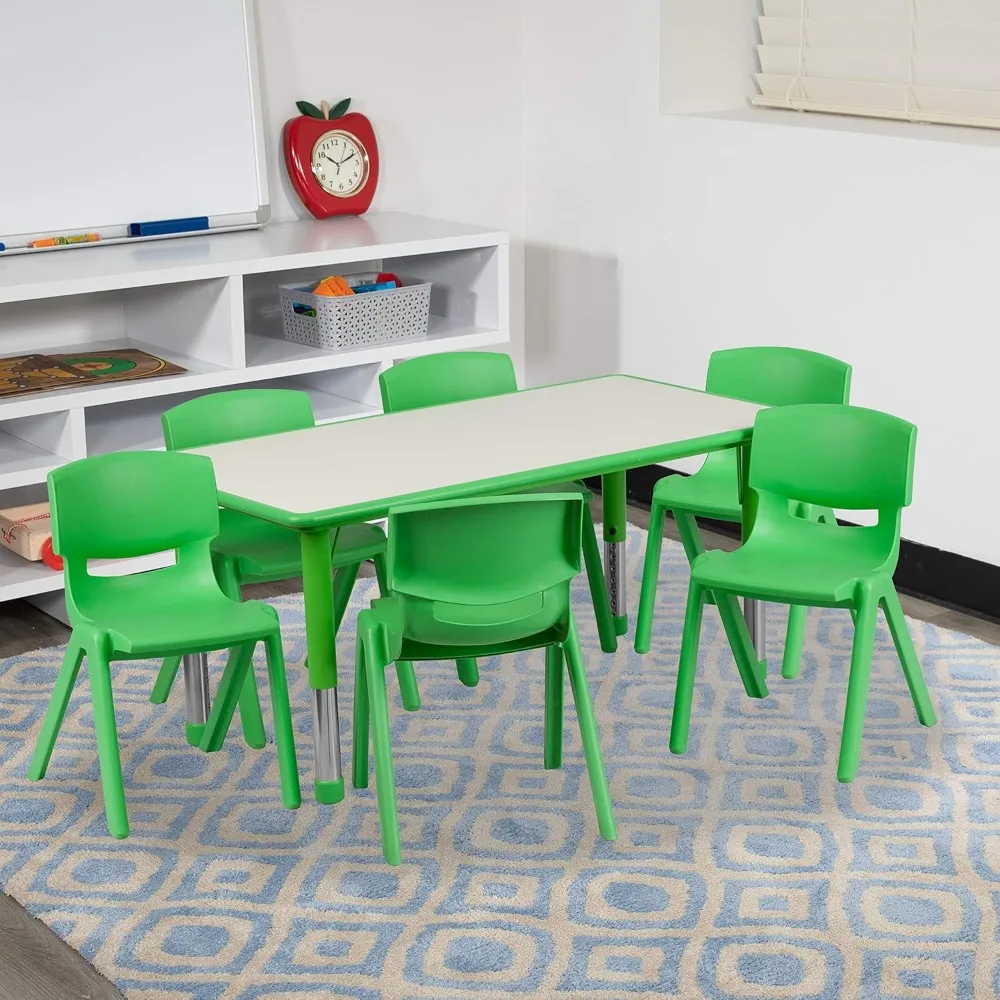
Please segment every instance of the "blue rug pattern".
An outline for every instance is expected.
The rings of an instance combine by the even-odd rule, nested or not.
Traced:
[[[148,703],[155,663],[119,663],[114,680],[132,837],[116,843],[105,830],[85,670],[45,781],[28,783],[26,768],[62,651],[49,649],[0,661],[0,884],[133,998],[181,1000],[459,1000],[524,997],[833,1000],[961,1000],[997,997],[1000,989],[1000,649],[926,624],[911,624],[941,723],[929,732],[917,724],[887,630],[880,622],[860,777],[850,786],[837,785],[835,773],[852,633],[846,611],[811,612],[802,677],[789,683],[779,676],[785,611],[769,609],[770,698],[754,702],[745,696],[713,608],[707,610],[689,753],[671,757],[667,743],[688,570],[679,546],[666,545],[652,654],[639,658],[624,641],[617,655],[601,654],[582,578],[575,599],[621,838],[613,845],[599,838],[569,694],[565,764],[559,772],[542,769],[543,657],[536,653],[482,663],[479,689],[462,688],[451,664],[417,664],[424,709],[404,714],[391,684],[404,865],[392,870],[382,860],[373,787],[329,808],[312,801],[310,722],[301,598],[279,599],[303,777],[304,804],[296,813],[281,809],[274,748],[250,752],[235,733],[220,753],[206,756],[184,744],[181,683],[165,707]],[[373,595],[371,581],[362,581],[339,641],[345,765],[350,763],[354,609]],[[628,540],[630,597],[636,603],[644,536],[633,529]]]

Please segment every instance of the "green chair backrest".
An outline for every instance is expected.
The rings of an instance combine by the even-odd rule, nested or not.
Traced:
[[[804,403],[846,403],[849,399],[852,366],[826,355],[796,348],[782,347],[746,347],[716,351],[710,357],[705,390],[711,393],[771,406],[783,406]]]
[[[181,550],[204,541],[207,568],[208,544],[219,532],[217,492],[211,459],[195,455],[137,451],[116,453],[84,459],[53,470],[48,476],[53,550],[65,560],[67,571],[77,570],[85,574],[87,559],[128,558],[176,549]]]
[[[163,435],[168,450],[196,448],[254,437],[310,428],[316,425],[311,402],[307,393],[298,390],[266,389],[229,390],[210,394],[177,405],[162,415]]]
[[[834,358],[813,351],[784,347],[746,347],[715,351],[710,357],[706,382],[706,391],[716,394],[775,407],[805,403],[846,403],[849,399],[851,366]],[[737,453],[734,448],[710,453],[705,462],[707,468],[737,476]]]
[[[391,592],[408,600],[407,631],[411,638],[438,644],[492,644],[529,636],[569,620],[569,583],[581,570],[583,500],[580,494],[530,494],[491,498],[479,498],[395,508],[389,511],[388,580]]]
[[[469,351],[465,352],[449,352],[421,357],[395,364],[379,376],[383,410],[389,413],[516,392],[518,388],[513,363],[507,354]]]
[[[916,427],[903,419],[878,411],[859,407],[825,404],[807,404],[760,411],[755,422],[749,474],[750,487],[757,491],[822,506],[850,510],[877,510],[881,513],[896,514],[911,503]]]

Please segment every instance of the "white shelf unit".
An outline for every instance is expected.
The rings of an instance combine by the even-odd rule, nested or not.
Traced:
[[[46,473],[69,461],[114,450],[161,448],[160,414],[180,401],[222,389],[244,385],[296,388],[309,392],[319,423],[380,413],[377,375],[395,361],[436,352],[501,345],[509,341],[509,240],[503,232],[398,213],[374,213],[363,218],[277,223],[256,231],[210,235],[152,243],[101,246],[0,258],[0,356],[134,347],[147,350],[186,369],[183,374],[93,385],[0,399],[0,509],[44,498]],[[332,274],[384,270],[433,282],[430,329],[427,337],[352,351],[329,352],[283,340],[277,286]],[[62,589],[62,575],[0,549],[0,601],[53,593]],[[105,572],[134,571],[137,564],[107,565]]]

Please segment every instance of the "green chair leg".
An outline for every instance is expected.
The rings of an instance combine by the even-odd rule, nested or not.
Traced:
[[[869,595],[865,595],[858,607],[853,644],[844,721],[838,767],[838,780],[844,783],[851,782],[856,775],[859,765],[872,657],[878,602]]]
[[[73,691],[85,651],[81,646],[70,644],[67,648],[60,668],[55,687],[47,708],[40,733],[29,767],[28,776],[30,780],[37,781],[44,777]]]
[[[266,745],[266,737],[256,680],[253,670],[248,670],[239,699],[240,722],[246,745],[253,749],[263,749]],[[241,588],[234,561],[230,559],[216,559],[216,575],[222,590],[232,601],[242,602]]]
[[[801,672],[801,662],[804,645],[808,613],[808,607],[801,605],[790,605],[782,665],[782,677],[786,679],[796,679]],[[793,516],[818,523],[836,524],[836,515],[831,509],[805,503],[794,504]]]
[[[545,652],[544,730],[544,749],[543,754],[545,769],[559,769],[562,765],[563,743],[564,675],[564,652],[558,644],[547,646]]]
[[[456,661],[458,675],[462,684],[467,687],[474,688],[478,686],[480,678],[477,660],[474,658],[461,658]]]
[[[333,585],[334,631],[339,632],[354,587],[360,571],[360,564],[353,564],[340,567],[334,572]],[[376,560],[376,567],[379,574],[379,582],[381,590],[381,573],[378,569],[379,562]]]
[[[412,662],[408,661],[398,661],[396,665],[397,680],[399,685],[401,698],[404,709],[411,712],[419,710],[421,706],[419,690]]]
[[[652,627],[658,583],[664,526],[665,509],[654,501],[650,513],[649,525],[637,618],[634,646],[636,652],[642,654],[647,653],[650,648]]]
[[[685,511],[674,511],[673,513],[679,536],[689,563],[692,564],[705,550],[697,525],[696,517]]]
[[[102,786],[108,830],[115,839],[125,839],[129,833],[129,829],[112,692],[110,664],[103,652],[88,650],[87,659]]]
[[[251,671],[247,676],[239,701],[241,723],[245,742],[251,749],[263,749],[266,745],[266,736],[255,678]],[[175,680],[182,657],[168,657],[163,660],[150,699],[153,704],[162,704],[166,702]]]
[[[731,594],[717,592],[714,596],[747,696],[755,698],[765,698],[769,695],[766,680],[766,662],[757,659],[745,620],[737,598]]]
[[[926,684],[907,623],[895,589],[891,588],[883,598],[882,603],[893,640],[916,711],[920,724],[929,727],[935,725],[937,720]]]
[[[163,704],[167,701],[182,660],[181,656],[164,657],[150,696],[150,701],[154,704]]]
[[[287,809],[297,809],[301,803],[301,795],[292,721],[289,702],[283,652],[280,635],[277,631],[265,640],[269,683],[274,720],[276,746],[283,803]]]
[[[696,517],[689,512],[681,510],[672,511],[677,530],[689,564],[693,564],[694,560],[705,552],[703,541],[697,523]],[[707,604],[715,604],[715,598],[711,591],[705,591],[703,601]]]
[[[247,672],[251,672],[252,659],[256,643],[247,643],[231,648],[211,712],[203,733],[200,748],[206,752],[216,752],[221,750],[238,702],[245,684]]]
[[[375,641],[374,628],[364,635],[366,672],[375,763],[376,786],[384,857],[389,864],[395,866],[401,864],[401,850],[390,736],[390,725],[385,680],[385,664],[378,662],[374,653],[382,644]]]
[[[404,708],[408,711],[417,711],[421,706],[419,690],[412,661],[397,661],[396,666],[397,679],[400,689],[401,698]],[[385,557],[381,552],[373,559],[380,593],[383,597],[389,595]],[[467,686],[475,686],[479,683],[477,670],[475,683]],[[475,666],[475,660],[471,663]]]
[[[263,749],[266,745],[266,736],[256,680],[253,670],[248,670],[239,698],[239,708],[241,725],[246,745],[253,749]]]
[[[358,789],[367,788],[369,783],[370,708],[369,703],[365,661],[364,644],[360,640],[356,642],[355,674],[352,750],[352,770],[353,788]]]
[[[570,621],[570,632],[564,648],[582,741],[600,832],[604,840],[613,841],[618,838],[597,727],[576,625],[571,614]]]
[[[266,736],[255,678],[251,671],[247,676],[244,687],[239,700],[241,723],[246,744],[253,749],[263,749],[266,745]],[[183,657],[164,657],[149,700],[155,704],[164,704],[167,700]]]
[[[617,651],[617,634],[608,596],[600,550],[590,505],[585,503],[582,536],[582,548],[590,592],[595,615],[601,649],[606,653],[613,653]]]
[[[689,587],[678,670],[669,745],[672,753],[683,754],[687,749],[695,679],[704,607],[704,592],[702,587],[692,581]]]
[[[790,605],[789,610],[782,667],[782,677],[786,679],[792,679],[797,678],[801,670],[801,663],[804,644],[808,612],[808,608],[803,605]]]

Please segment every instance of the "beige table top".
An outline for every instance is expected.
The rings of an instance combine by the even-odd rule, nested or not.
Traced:
[[[607,473],[739,445],[749,440],[758,405],[630,376],[613,375],[481,399],[385,415],[197,449],[214,462],[221,504],[301,530],[381,517],[396,503],[511,491],[528,486]]]

